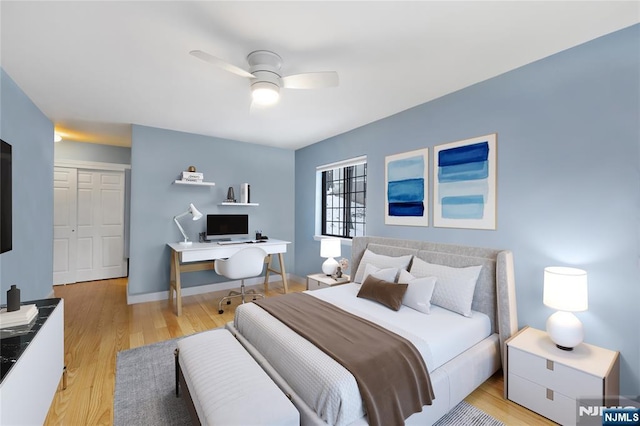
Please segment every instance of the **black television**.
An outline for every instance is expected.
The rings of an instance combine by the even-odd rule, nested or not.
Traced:
[[[249,233],[248,226],[248,215],[236,214],[207,214],[206,234],[208,240],[212,239],[221,240],[227,240],[231,238],[245,236]]]
[[[0,254],[12,250],[12,148],[10,144],[0,139],[0,228]]]

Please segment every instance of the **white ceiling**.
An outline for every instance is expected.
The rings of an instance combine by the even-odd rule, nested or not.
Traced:
[[[394,114],[600,36],[640,22],[640,3],[636,1],[501,2],[423,1],[286,2],[176,1],[111,2],[5,1],[0,2],[1,34],[0,65],[53,123],[65,139],[130,146],[130,123],[280,147],[297,149]],[[246,55],[254,50],[267,49],[282,55],[284,75],[313,71],[338,71],[340,87],[320,90],[283,90],[279,104],[267,110],[250,112],[249,81],[190,56],[188,52],[195,49],[203,50],[246,69]]]

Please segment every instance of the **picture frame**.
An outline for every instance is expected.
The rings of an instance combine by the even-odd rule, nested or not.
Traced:
[[[385,156],[385,224],[390,225],[417,226],[429,227],[428,190],[428,148],[424,148],[397,154]]]
[[[497,225],[497,217],[496,213],[497,205],[497,133],[481,136],[435,146],[433,154],[433,227],[495,230]]]

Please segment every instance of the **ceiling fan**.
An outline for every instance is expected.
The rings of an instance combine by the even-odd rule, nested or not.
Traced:
[[[275,104],[279,99],[280,88],[293,89],[314,89],[338,86],[339,80],[337,72],[333,71],[304,73],[286,76],[282,76],[281,69],[283,61],[279,55],[273,52],[265,50],[259,50],[249,53],[247,60],[249,67],[248,71],[225,61],[201,50],[194,50],[188,53],[197,58],[210,63],[239,76],[251,79],[252,105],[265,106]]]

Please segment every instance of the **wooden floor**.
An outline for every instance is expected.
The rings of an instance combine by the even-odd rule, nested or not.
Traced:
[[[67,368],[67,390],[58,389],[46,420],[46,425],[112,425],[116,359],[117,352],[221,326],[233,320],[235,301],[221,316],[217,312],[217,301],[229,291],[183,297],[183,314],[179,317],[175,316],[167,301],[153,302],[131,305],[126,304],[126,279],[114,279],[54,287],[55,296],[65,299],[65,361]],[[501,374],[497,374],[472,393],[466,400],[508,425],[549,425],[553,423],[515,404],[503,399],[503,383]],[[282,283],[271,283],[267,297],[282,295]],[[289,291],[303,291],[304,285],[289,281]]]

